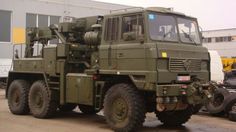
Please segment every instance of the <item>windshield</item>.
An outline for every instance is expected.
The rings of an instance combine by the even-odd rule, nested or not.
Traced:
[[[197,25],[195,21],[183,18],[177,18],[178,26],[179,28],[180,38],[182,42],[191,43],[200,43],[200,39],[198,34]]]
[[[177,29],[176,25],[175,18],[171,16],[162,15],[154,14],[149,14],[149,28],[151,39],[155,40],[178,41],[177,33]]]
[[[200,39],[197,27],[197,23],[191,19],[186,18],[182,18],[174,16],[161,14],[155,13],[150,13],[149,15],[148,13],[149,28],[150,36],[152,40],[169,41],[177,41],[181,40],[182,42],[187,43],[193,43],[198,44],[200,43]],[[177,27],[178,25],[178,29]],[[178,34],[179,32],[179,36]],[[180,35],[180,39],[179,38]]]

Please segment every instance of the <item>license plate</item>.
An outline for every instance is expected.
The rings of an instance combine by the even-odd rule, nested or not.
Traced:
[[[190,81],[190,76],[177,76],[177,81]]]

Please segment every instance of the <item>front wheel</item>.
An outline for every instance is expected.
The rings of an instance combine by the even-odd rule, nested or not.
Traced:
[[[157,119],[158,118],[164,125],[169,126],[180,126],[185,123],[191,118],[192,114],[192,108],[193,110],[192,106],[190,106],[184,110],[172,111],[170,111],[156,112]]]
[[[131,85],[127,84],[116,84],[109,89],[105,97],[104,102],[104,114],[107,122],[112,129],[116,131],[134,131],[143,124],[145,117],[145,113],[146,113],[144,100],[137,90]]]

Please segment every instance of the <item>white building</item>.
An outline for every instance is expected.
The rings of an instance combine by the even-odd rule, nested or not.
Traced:
[[[64,16],[79,17],[91,16],[108,14],[112,10],[127,8],[129,6],[115,4],[111,4],[89,0],[0,0],[0,58],[12,58],[13,54],[13,44],[14,42],[25,38],[25,27],[46,27],[52,24],[56,24],[63,19]]]
[[[210,50],[217,50],[221,57],[236,57],[236,28],[231,28],[233,29],[225,29],[215,30],[203,31],[203,37],[204,37],[203,41],[203,45],[209,49]]]

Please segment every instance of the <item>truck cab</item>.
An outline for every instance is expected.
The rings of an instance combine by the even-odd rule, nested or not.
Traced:
[[[194,78],[202,79],[206,81],[210,80],[209,71],[209,57],[207,48],[202,47],[201,36],[196,18],[190,17],[183,14],[174,12],[169,9],[163,8],[148,8],[139,12],[135,11],[130,13],[126,12],[122,14],[112,15],[105,16],[103,27],[104,27],[102,41],[99,50],[101,73],[106,73],[108,68],[112,73],[127,74],[132,75],[134,72],[133,80],[143,80],[143,82],[149,82],[153,84],[168,84],[178,83],[182,81],[189,81]],[[152,87],[145,87],[148,89],[152,89]],[[144,84],[139,86],[144,87]]]

